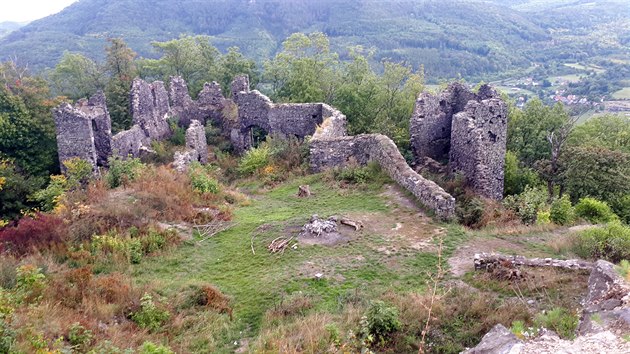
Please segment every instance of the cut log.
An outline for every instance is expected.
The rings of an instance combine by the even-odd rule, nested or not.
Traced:
[[[363,226],[361,222],[356,221],[346,218],[341,218],[339,223],[355,228],[355,231],[357,231],[364,227]]]
[[[308,185],[300,185],[298,189],[298,197],[303,198],[310,197],[311,195],[310,186]]]

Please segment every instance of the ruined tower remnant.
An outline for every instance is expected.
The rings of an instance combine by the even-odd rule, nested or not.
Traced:
[[[473,92],[461,83],[453,83],[444,91],[438,94],[422,93],[417,100],[410,124],[411,143],[415,161],[419,163],[427,157],[442,162],[448,162],[451,173],[461,173],[466,179],[469,186],[477,193],[485,197],[500,200],[503,194],[504,161],[506,150],[507,120],[507,107],[495,90],[486,85],[481,86],[478,93]]]
[[[99,92],[88,100],[84,99],[80,100],[73,106],[67,103],[60,106],[53,111],[57,132],[57,140],[60,164],[64,170],[63,161],[74,158],[81,158],[91,163],[96,172],[97,166],[107,166],[107,160],[112,151],[111,121],[103,93]]]
[[[205,165],[208,161],[208,148],[206,139],[204,126],[198,120],[193,120],[186,132],[186,150],[183,152],[175,152],[174,157],[174,164],[175,169],[181,172],[185,171],[192,162],[198,162]]]
[[[171,133],[170,127],[168,121],[168,117],[170,109],[169,101],[169,97],[163,82],[157,81],[150,84],[141,79],[137,78],[133,81],[131,92],[131,112],[133,124],[138,124],[145,134],[150,140],[162,140],[169,137]]]
[[[501,99],[488,99],[480,102],[474,101],[469,101],[464,110],[453,117],[449,167],[452,172],[461,173],[465,176],[470,187],[479,194],[492,199],[499,200],[503,198],[504,178],[504,163],[506,151],[507,125],[507,107]]]

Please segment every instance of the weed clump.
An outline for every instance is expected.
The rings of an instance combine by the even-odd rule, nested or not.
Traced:
[[[109,188],[115,188],[121,186],[126,186],[137,178],[146,167],[138,158],[133,158],[129,157],[126,159],[122,159],[116,155],[108,158],[109,170],[106,176],[106,180]]]
[[[140,309],[132,313],[130,317],[139,327],[147,329],[151,331],[156,331],[160,329],[165,321],[170,318],[170,314],[168,311],[161,309],[154,303],[153,298],[149,293],[145,293],[141,299]]]
[[[381,301],[376,301],[371,304],[366,313],[361,319],[361,334],[365,343],[369,345],[385,345],[390,335],[400,330],[402,325],[399,319],[399,313],[396,308],[387,305]]]
[[[577,328],[579,320],[577,315],[564,308],[555,308],[545,313],[540,314],[535,318],[534,322],[538,327],[542,327],[553,330],[555,332],[562,338],[571,339],[575,338],[575,332]]]

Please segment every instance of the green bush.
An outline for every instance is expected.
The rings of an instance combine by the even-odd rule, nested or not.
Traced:
[[[177,125],[178,119],[177,117],[174,117],[169,120],[169,123],[172,133],[171,137],[169,138],[169,142],[174,145],[181,146],[185,145],[186,141],[186,129]]]
[[[251,175],[260,170],[269,164],[271,156],[271,151],[268,145],[263,143],[261,146],[249,150],[244,154],[239,163],[238,170],[240,174],[247,175]]]
[[[190,165],[188,172],[189,177],[191,181],[192,186],[195,191],[202,194],[209,194],[207,193],[216,194],[220,192],[220,186],[218,181],[208,173],[202,165],[197,162],[195,162]]]
[[[611,202],[611,206],[616,215],[626,224],[630,224],[630,193],[625,195],[614,198]]]
[[[594,228],[580,232],[575,239],[574,248],[575,253],[584,258],[601,259],[605,259],[615,263],[619,262],[624,259],[630,259],[630,227],[622,224],[618,221],[607,224],[604,228]]]
[[[68,189],[68,182],[65,176],[61,175],[52,175],[50,182],[46,188],[38,191],[29,197],[29,200],[38,202],[41,206],[41,210],[46,212],[51,211],[57,206],[61,198]]]
[[[379,164],[375,162],[370,162],[366,165],[362,166],[356,163],[351,163],[341,168],[333,169],[333,176],[336,180],[354,184],[366,185],[367,184],[372,184],[376,187],[379,187],[386,182],[387,178],[383,173]]]
[[[174,352],[169,348],[165,346],[151,342],[148,341],[143,343],[143,344],[139,349],[139,354],[173,354],[176,352]]]
[[[68,342],[72,345],[73,349],[79,352],[85,352],[90,345],[94,337],[92,332],[84,327],[79,323],[74,323],[70,328],[68,334]]]
[[[534,322],[537,327],[542,327],[553,330],[555,332],[561,337],[567,339],[573,339],[575,336],[575,332],[577,328],[579,320],[577,315],[564,308],[555,308],[545,313],[537,315]]]
[[[79,158],[73,158],[62,162],[66,170],[65,176],[66,175],[68,184],[68,188],[75,189],[80,187],[85,186],[91,177],[93,172],[93,167],[87,160]]]
[[[526,224],[532,224],[536,222],[538,212],[546,205],[547,193],[543,190],[539,188],[528,187],[526,187],[524,192],[518,195],[509,196],[504,199],[504,203],[505,207],[515,212],[516,215]]]
[[[539,210],[536,215],[536,224],[539,225],[546,225],[551,223],[550,212],[549,210]]]
[[[6,323],[4,319],[0,319],[0,353],[11,353],[14,344],[16,339],[16,333],[11,327],[8,323]]]
[[[520,167],[517,155],[510,151],[507,151],[505,159],[504,190],[504,196],[517,195],[523,192],[527,186],[538,186],[541,182],[537,173],[530,168]]]
[[[168,311],[160,309],[156,306],[151,295],[147,293],[145,293],[141,300],[140,310],[131,314],[131,319],[142,328],[145,328],[151,331],[158,331],[165,321],[169,319],[170,315]]]
[[[136,179],[141,173],[146,166],[137,158],[128,157],[127,159],[123,159],[117,156],[113,156],[108,159],[109,166],[109,170],[106,176],[106,182],[110,188],[115,188],[122,185],[126,185]]]
[[[464,195],[457,199],[456,208],[455,210],[459,223],[472,228],[480,227],[482,222],[485,211],[486,205],[482,199],[474,196]]]
[[[387,340],[390,335],[398,331],[401,327],[401,323],[399,319],[399,314],[396,308],[388,306],[383,301],[374,301],[370,306],[362,319],[362,331],[367,343],[372,344],[378,344],[383,345]]]
[[[560,225],[567,225],[572,223],[575,219],[575,212],[568,195],[565,195],[561,198],[557,199],[552,203],[550,211],[550,218],[553,223]]]
[[[607,223],[618,219],[608,204],[593,198],[585,197],[578,202],[575,207],[575,212],[577,216],[583,218],[588,221],[594,224]]]

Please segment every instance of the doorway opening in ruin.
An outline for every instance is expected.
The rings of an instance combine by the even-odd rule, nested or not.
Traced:
[[[252,148],[256,148],[266,140],[268,133],[267,131],[262,128],[258,126],[255,125],[250,127],[250,138],[251,146]]]

